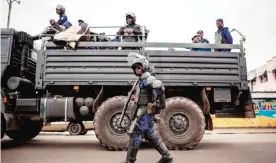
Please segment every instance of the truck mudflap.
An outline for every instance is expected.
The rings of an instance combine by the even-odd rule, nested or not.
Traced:
[[[40,107],[40,116],[46,123],[47,119],[60,119],[65,121],[65,122],[71,119],[75,119],[74,106],[74,97],[50,97],[46,98],[41,98]]]
[[[16,130],[20,128],[21,122],[19,118],[16,114],[10,113],[4,113],[5,122],[6,126],[6,131],[12,130]]]

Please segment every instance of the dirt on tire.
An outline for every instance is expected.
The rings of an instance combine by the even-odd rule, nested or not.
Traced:
[[[103,146],[110,150],[121,151],[126,150],[128,146],[129,138],[128,134],[127,133],[121,134],[116,133],[112,131],[110,123],[112,116],[116,113],[117,115],[120,114],[124,106],[126,100],[126,96],[116,96],[108,99],[101,104],[98,108],[97,112],[95,113],[94,124],[95,132],[96,136],[100,142]],[[127,113],[129,116],[129,111]]]
[[[166,101],[166,108],[161,112],[160,116],[161,120],[160,122],[156,124],[156,128],[159,135],[166,145],[170,150],[175,150],[192,149],[202,140],[205,130],[205,119],[202,111],[198,105],[196,103],[189,99],[184,97],[171,97],[173,98],[168,98]],[[170,128],[170,124],[169,124],[171,117],[175,114],[182,114],[186,116],[188,120],[188,124],[189,124],[186,131],[185,132],[178,135],[172,132]]]

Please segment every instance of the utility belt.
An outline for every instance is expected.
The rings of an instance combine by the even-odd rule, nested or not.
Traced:
[[[138,105],[137,108],[146,108],[146,114],[160,114],[160,109],[157,108],[154,103],[149,103],[146,105]]]

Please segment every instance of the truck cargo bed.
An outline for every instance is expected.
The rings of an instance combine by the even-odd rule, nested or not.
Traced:
[[[63,85],[130,85],[136,78],[127,63],[127,56],[131,51],[139,53],[141,52],[148,57],[151,64],[154,65],[154,72],[158,78],[164,82],[166,86],[234,86],[241,87],[242,80],[244,75],[244,70],[246,76],[246,71],[244,57],[238,52],[225,52],[183,51],[161,50],[147,50],[143,51],[123,50],[42,50],[39,59],[39,63],[42,64],[37,66],[42,70],[38,71],[40,77],[37,81],[37,87],[45,87],[50,84]]]

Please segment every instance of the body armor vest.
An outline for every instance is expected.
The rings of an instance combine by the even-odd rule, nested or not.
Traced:
[[[215,44],[227,44],[227,41],[223,34],[223,30],[218,30],[220,31],[215,32]]]
[[[146,106],[149,104],[147,103],[152,103],[152,90],[149,88],[140,88],[140,91],[138,97],[138,106]]]
[[[127,32],[131,29],[137,29],[135,30],[139,29],[137,27],[139,26],[135,25],[127,25],[123,31],[123,35],[125,36],[122,37],[122,41],[125,42],[137,42],[139,41],[138,36],[137,36],[133,33],[129,33]]]
[[[148,87],[147,84],[147,78],[141,78],[138,85],[136,89],[136,97],[135,102],[137,103],[138,107],[142,106],[146,106],[153,101],[152,98],[153,97],[152,92],[152,88]]]

